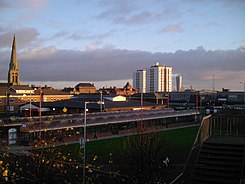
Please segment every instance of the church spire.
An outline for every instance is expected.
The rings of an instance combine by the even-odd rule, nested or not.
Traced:
[[[8,83],[12,84],[13,85],[20,85],[20,80],[18,67],[18,63],[16,51],[16,42],[15,35],[14,35],[12,47],[11,58],[9,66],[8,79]]]

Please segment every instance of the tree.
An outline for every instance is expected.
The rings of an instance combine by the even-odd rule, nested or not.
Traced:
[[[121,153],[119,162],[120,164],[120,172],[123,174],[128,176],[130,183],[157,183],[162,181],[166,174],[166,167],[163,163],[163,160],[166,154],[164,151],[164,145],[161,144],[159,138],[158,133],[150,133],[148,134],[139,134],[136,136],[127,140],[124,146],[124,151]]]

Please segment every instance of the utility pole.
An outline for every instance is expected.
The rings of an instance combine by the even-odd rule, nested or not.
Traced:
[[[243,98],[244,104],[244,110],[245,108],[245,82],[239,82],[244,85],[244,94]]]
[[[39,129],[39,135],[41,139],[41,129],[42,115],[42,88],[43,87],[39,86],[40,95],[39,110],[39,124],[40,122]]]
[[[214,79],[215,75],[213,73],[213,80],[212,87],[213,93],[215,90],[215,77]]]
[[[196,93],[196,114],[198,114],[198,90]]]

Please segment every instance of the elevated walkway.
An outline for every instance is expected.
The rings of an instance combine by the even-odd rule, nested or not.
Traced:
[[[201,125],[194,144],[187,161],[184,170],[171,184],[245,184],[245,115],[237,116],[218,116],[208,116],[203,118]]]
[[[200,150],[195,166],[190,179],[188,183],[199,184],[214,183],[221,184],[225,183],[230,184],[239,184],[241,179],[241,178],[245,176],[242,172],[244,167],[245,147],[245,137],[221,136],[211,136],[204,142]]]

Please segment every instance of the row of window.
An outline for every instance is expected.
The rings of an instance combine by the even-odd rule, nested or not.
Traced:
[[[67,98],[52,98],[50,99],[49,100],[51,101],[55,101],[65,99]],[[37,100],[36,98],[32,98],[31,100],[30,98],[31,102],[38,102],[39,100],[40,99]],[[15,102],[15,98],[9,98],[9,102],[12,103],[10,102]],[[24,98],[20,98],[22,99],[18,98],[18,101],[20,104],[21,100],[24,100]],[[4,101],[2,100],[4,99],[0,98],[0,104]],[[44,98],[44,101],[48,101],[48,99],[48,98]]]

